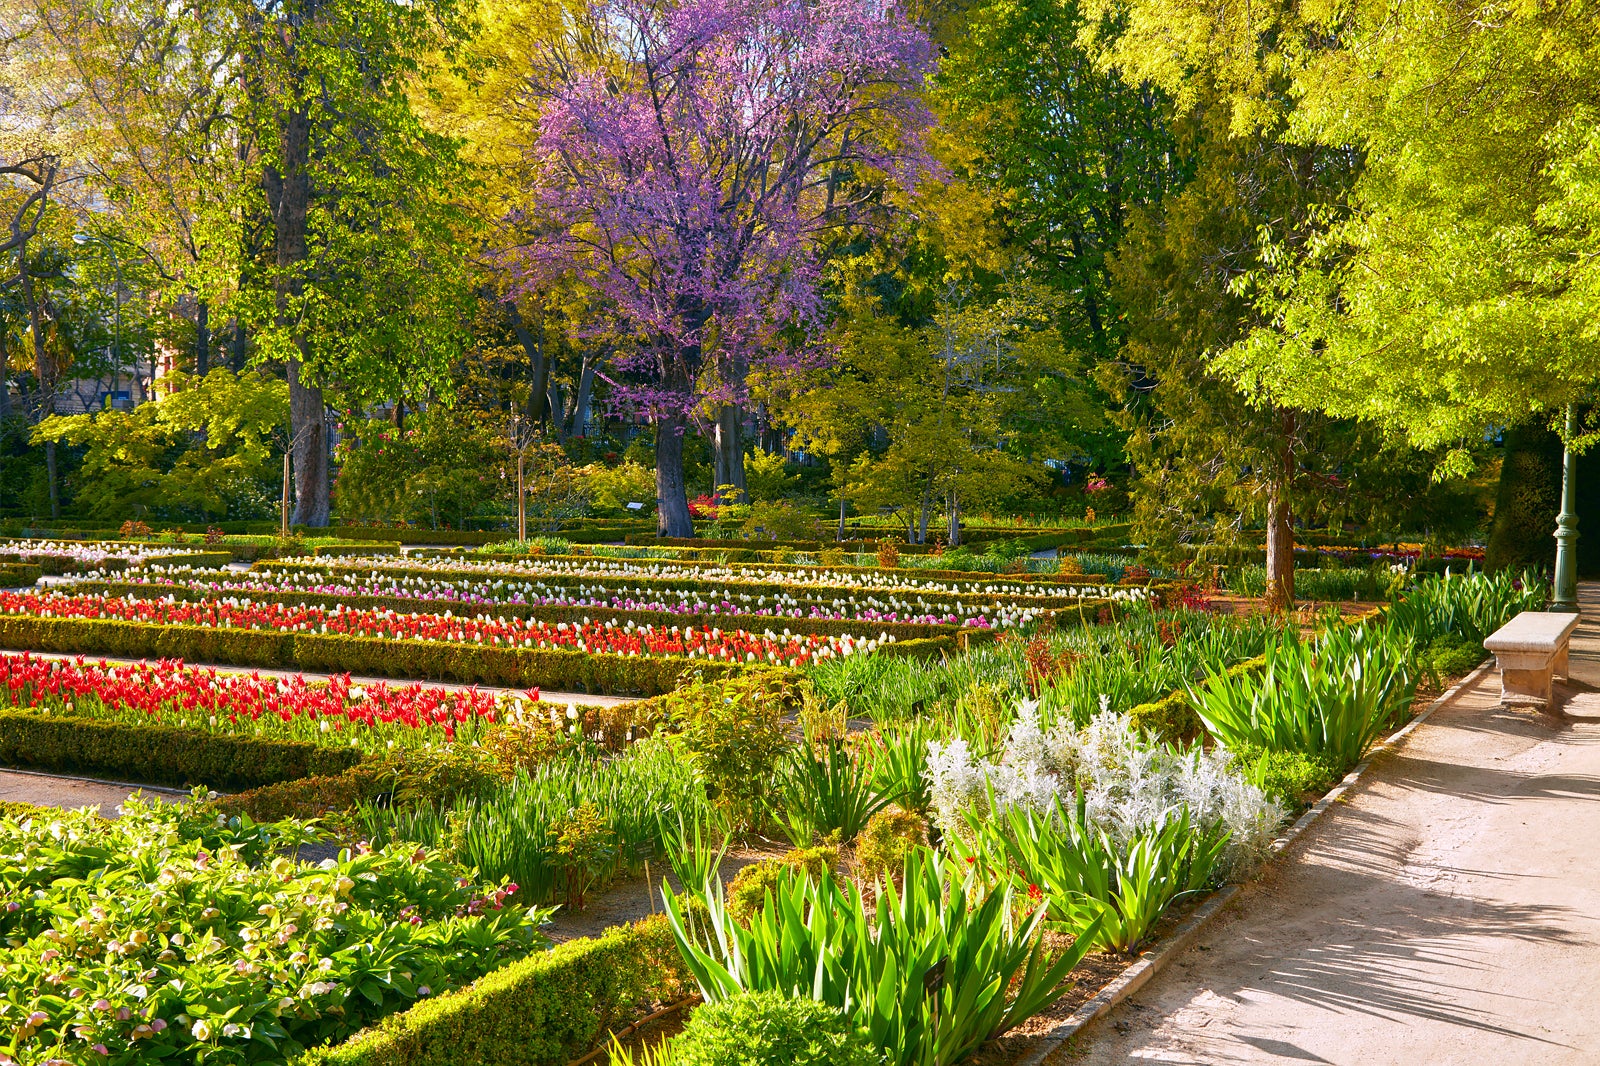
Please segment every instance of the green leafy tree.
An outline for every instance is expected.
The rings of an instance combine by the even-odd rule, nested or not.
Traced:
[[[252,371],[237,375],[216,368],[203,379],[176,374],[163,378],[164,395],[131,411],[107,410],[94,414],[48,417],[34,431],[35,442],[52,441],[85,449],[76,492],[77,503],[91,516],[112,519],[134,514],[171,518],[254,518],[268,516],[277,498],[273,489],[278,469],[272,439],[287,421],[287,385]]]

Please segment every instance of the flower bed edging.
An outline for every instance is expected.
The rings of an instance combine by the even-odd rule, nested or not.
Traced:
[[[1242,885],[1229,884],[1212,893],[1177,928],[1145,951],[1115,978],[1065,1020],[1035,1039],[1029,1047],[1011,1066],[1041,1066],[1045,1060],[1140,989],[1186,948],[1238,894]],[[1360,780],[1377,756],[1400,745],[1438,709],[1495,667],[1492,659],[1481,664],[1428,705],[1423,711],[1372,749],[1363,760],[1273,842],[1268,862],[1276,861],[1301,840],[1331,806],[1341,800]]]

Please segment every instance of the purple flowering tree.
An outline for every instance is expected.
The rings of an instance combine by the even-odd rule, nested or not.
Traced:
[[[657,428],[658,527],[665,536],[692,534],[683,473],[683,435],[697,414],[717,420],[724,460],[742,463],[736,412],[752,369],[781,372],[793,362],[817,358],[808,338],[818,319],[819,242],[828,231],[862,222],[888,186],[909,187],[927,167],[920,136],[930,120],[919,95],[932,61],[930,41],[890,0],[598,0],[534,58],[528,88],[540,118],[527,237],[512,257],[522,293],[571,277],[593,289],[632,347],[618,365],[617,400],[651,416]]]

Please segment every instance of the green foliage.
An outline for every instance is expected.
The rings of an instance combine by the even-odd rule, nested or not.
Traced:
[[[703,788],[693,773],[666,744],[655,738],[635,745],[615,759],[591,746],[570,751],[492,786],[448,798],[443,795],[407,806],[375,804],[361,806],[349,820],[362,836],[375,842],[410,841],[447,851],[459,861],[491,876],[510,878],[534,901],[577,900],[578,896],[659,856],[671,835],[663,829],[681,811],[686,821],[704,817],[707,805]]]
[[[662,817],[661,834],[665,855],[680,885],[687,889],[693,886],[704,886],[718,874],[722,862],[728,852],[732,839],[731,833],[723,832],[718,840],[714,833],[712,817],[687,816],[679,810],[672,818]]]
[[[1328,790],[1346,770],[1331,757],[1298,751],[1245,750],[1236,754],[1237,762],[1246,777],[1264,792],[1292,806],[1303,806]]]
[[[351,811],[363,804],[381,802],[393,808],[408,809],[428,804],[448,804],[458,796],[482,794],[498,781],[487,761],[469,750],[419,749],[398,751],[381,758],[363,760],[340,773],[332,773],[320,768],[316,773],[217,797],[212,804],[224,813],[245,815],[256,821],[277,821],[289,818],[311,820]]]
[[[1428,646],[1425,655],[1436,677],[1442,680],[1461,676],[1469,672],[1489,656],[1481,643],[1467,638],[1451,635],[1438,638]]]
[[[1388,607],[1385,617],[1387,623],[1417,644],[1426,646],[1443,635],[1454,634],[1466,642],[1481,647],[1483,640],[1508,622],[1519,612],[1541,610],[1548,593],[1548,584],[1541,578],[1526,572],[1518,575],[1503,571],[1492,576],[1475,573],[1467,575],[1451,573],[1424,579],[1405,591]]]
[[[443,519],[458,528],[490,500],[514,495],[514,481],[508,486],[504,475],[509,453],[501,429],[484,413],[464,408],[435,405],[410,417],[403,430],[384,420],[370,420],[359,426],[346,426],[336,456],[341,468],[334,489],[334,503],[346,518],[370,521],[407,522],[425,521],[436,529]]]
[[[407,848],[351,853],[314,865],[281,856],[312,836],[295,822],[265,827],[240,818],[218,822],[209,811],[133,800],[109,823],[86,811],[0,824],[0,890],[12,903],[4,920],[6,946],[0,948],[11,1012],[24,1007],[9,1046],[26,1061],[44,1061],[67,1040],[105,1045],[111,1062],[279,1063],[308,1046],[337,1040],[428,995],[457,987],[544,946],[537,929],[550,912],[503,905],[505,891],[480,884],[438,856]],[[62,995],[56,954],[72,959],[75,996]]]
[[[1492,572],[1554,567],[1555,544],[1552,534],[1560,507],[1561,449],[1559,438],[1542,425],[1525,422],[1506,431],[1503,456],[1490,535],[1486,547],[1484,565]]]
[[[982,894],[972,882],[948,878],[935,858],[919,851],[907,859],[899,888],[887,884],[872,911],[858,889],[827,874],[819,879],[789,871],[780,878],[770,904],[751,916],[748,927],[734,918],[718,890],[705,897],[704,939],[689,930],[686,900],[664,891],[669,920],[683,961],[709,1004],[746,992],[769,991],[812,998],[848,1012],[852,1023],[864,1029],[872,1045],[884,1049],[892,1066],[949,1066],[1054,1002],[1062,992],[1065,977],[1087,951],[1094,931],[1051,959],[1041,939],[1042,908],[1019,920],[1013,917],[1018,903],[1009,888]],[[940,963],[943,978],[931,992],[924,979]]]
[[[780,540],[798,540],[814,536],[816,532],[816,521],[805,510],[791,501],[778,500],[774,501],[757,501],[748,507],[749,512],[743,523],[743,528],[747,535],[757,538]]]
[[[994,817],[965,813],[975,844],[970,854],[958,844],[956,862],[966,857],[1003,872],[1031,897],[1046,899],[1051,920],[1076,937],[1118,952],[1131,953],[1146,939],[1174,900],[1209,886],[1228,842],[1228,830],[1219,826],[1208,831],[1192,824],[1187,809],[1171,814],[1157,824],[1141,827],[1126,844],[1115,843],[1104,829],[1087,822],[1082,809],[1067,809],[1058,800],[1053,810],[1043,814],[1015,806]]]
[[[792,997],[776,992],[741,993],[697,1009],[682,1032],[671,1041],[660,1056],[647,1057],[640,1066],[854,1066],[878,1066],[884,1058],[838,1009],[809,999]],[[625,1053],[612,1059],[619,1066],[632,1066],[634,1060]]]
[[[1342,769],[1355,765],[1367,751],[1410,707],[1418,679],[1412,667],[1411,643],[1393,629],[1370,626],[1352,627],[1336,624],[1313,641],[1299,639],[1291,633],[1267,647],[1264,667],[1258,672],[1230,674],[1208,667],[1203,683],[1189,688],[1191,703],[1211,734],[1233,750],[1293,751],[1323,757]]]
[[[344,1043],[310,1051],[295,1061],[295,1066],[564,1066],[604,1040],[608,1032],[622,1027],[636,1014],[636,1002],[675,996],[681,968],[664,922],[660,919],[609,928],[601,937],[573,940],[495,970],[468,987],[428,999]]]
[[[770,453],[763,450],[758,446],[745,460],[744,466],[747,492],[753,504],[777,501],[792,494],[799,484],[800,476],[789,472],[787,459],[782,450]],[[753,508],[752,515],[757,513]]]
[[[758,669],[718,682],[701,682],[676,691],[662,701],[662,710],[680,730],[676,740],[692,762],[714,802],[736,826],[754,829],[767,823],[767,802],[774,792],[779,764],[792,745],[782,718],[799,702],[791,680],[781,671]]]
[[[92,516],[111,519],[137,514],[177,517],[256,518],[274,513],[281,467],[274,454],[273,435],[281,435],[288,416],[288,389],[284,383],[252,371],[238,375],[216,368],[201,380],[175,373],[162,381],[169,390],[153,402],[138,405],[130,411],[108,410],[93,414],[49,417],[35,429],[35,442],[51,441],[85,448],[76,494],[77,504]]]
[[[835,839],[847,843],[855,838],[871,817],[891,802],[894,797],[875,791],[872,769],[840,742],[825,742],[819,746],[807,745],[795,750],[780,771],[779,785],[784,831],[795,847],[806,847],[819,838]]]

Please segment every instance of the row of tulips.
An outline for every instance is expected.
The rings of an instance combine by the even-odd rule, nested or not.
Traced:
[[[319,681],[296,673],[285,677],[225,672],[175,661],[113,663],[41,658],[26,653],[0,656],[0,700],[6,706],[142,724],[149,723],[218,733],[352,744],[369,752],[476,738],[493,722],[533,715],[567,716],[566,709],[542,705],[537,688],[518,695],[420,685],[354,684],[346,674]]]
[[[670,581],[709,585],[772,584],[792,588],[816,588],[914,593],[957,594],[984,597],[1099,598],[1109,591],[1098,584],[999,579],[990,574],[974,578],[920,578],[899,572],[804,566],[719,565],[657,560],[623,560],[591,557],[514,559],[483,561],[456,556],[430,559],[373,556],[340,559],[338,568],[371,571],[552,579],[588,579],[609,582],[624,580],[651,582]],[[303,569],[309,564],[277,561],[267,564],[271,568]],[[1127,598],[1145,595],[1143,589],[1118,590]]]
[[[102,566],[113,562],[128,566],[139,566],[154,560],[178,557],[191,553],[196,549],[172,545],[144,544],[116,541],[94,542],[59,541],[35,539],[0,540],[0,557],[27,562],[51,558],[68,560],[82,566]]]
[[[418,601],[422,605],[495,606],[502,605],[584,609],[595,608],[675,614],[742,616],[968,626],[982,628],[1022,626],[1034,621],[1043,613],[1041,609],[979,599],[935,602],[916,594],[875,594],[855,591],[783,593],[750,593],[728,585],[697,588],[625,588],[587,582],[571,585],[538,580],[458,576],[422,576],[371,571],[273,568],[237,573],[177,566],[152,566],[123,578],[126,583],[197,590],[209,597],[271,593],[297,593],[327,596],[396,598]]]
[[[527,619],[458,616],[449,610],[441,614],[404,614],[393,611],[299,606],[234,599],[195,602],[28,591],[0,593],[0,613],[44,618],[120,620],[145,624],[341,635],[408,641],[433,641],[509,647],[576,650],[592,654],[636,656],[677,656],[731,663],[766,663],[794,666],[870,652],[893,637],[864,638],[749,631],[590,622],[553,624]]]

